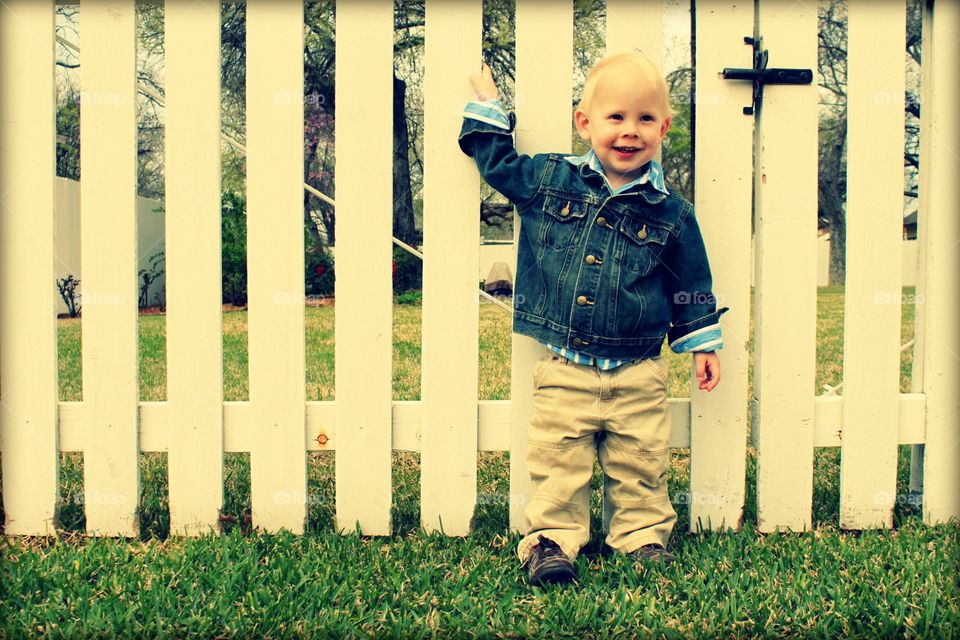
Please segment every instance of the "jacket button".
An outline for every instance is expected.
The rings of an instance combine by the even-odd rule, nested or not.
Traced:
[[[607,223],[606,219],[603,217],[598,217],[596,220],[596,224],[597,224],[601,226],[605,226]]]
[[[575,346],[587,346],[589,343],[579,338],[574,338],[571,343]]]
[[[646,239],[648,235],[647,228],[645,224],[644,224],[640,231],[638,233],[639,238],[642,240]]]
[[[582,306],[586,304],[587,300],[586,296],[582,295],[581,295],[577,297],[576,302],[577,304]]]
[[[570,213],[570,202],[567,202],[565,206],[563,208],[560,213],[562,217],[567,217]]]
[[[588,255],[585,259],[585,262],[592,265],[597,263],[597,261],[596,257],[592,255]]]

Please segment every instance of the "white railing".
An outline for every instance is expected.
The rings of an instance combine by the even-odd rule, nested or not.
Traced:
[[[220,241],[219,2],[168,0],[166,7],[166,224],[168,401],[138,402],[135,191],[135,40],[133,0],[83,1],[82,122],[83,402],[58,402],[53,248],[54,128],[53,0],[8,0],[0,9],[0,426],[6,535],[51,534],[57,497],[58,451],[83,451],[87,532],[92,535],[133,535],[137,532],[138,452],[168,452],[171,533],[193,535],[218,528],[225,451],[250,451],[253,523],[265,530],[305,530],[307,451],[336,450],[337,528],[377,535],[390,533],[391,451],[421,451],[422,526],[466,535],[476,502],[476,457],[479,450],[511,451],[511,528],[521,529],[529,486],[524,462],[532,364],[542,349],[526,337],[513,336],[512,401],[477,401],[477,271],[479,177],[454,143],[471,73],[480,58],[480,0],[428,0],[426,33],[422,401],[391,401],[391,184],[392,0],[340,1],[337,10],[337,225],[336,401],[306,403],[304,390],[302,4],[295,0],[248,0],[247,134],[250,401],[224,403],[221,344]],[[937,1],[925,30],[920,234],[923,241],[914,369],[915,393],[899,394],[900,305],[877,303],[878,291],[899,297],[903,106],[877,96],[903,96],[903,7],[879,15],[873,3],[851,0],[849,11],[849,175],[844,395],[814,396],[817,86],[768,86],[757,125],[740,110],[750,102],[751,86],[718,78],[722,67],[751,67],[751,50],[741,39],[755,30],[753,12],[727,2],[697,2],[696,210],[714,266],[716,294],[732,309],[725,317],[724,383],[715,393],[671,400],[674,447],[691,447],[690,518],[692,528],[739,528],[744,503],[748,402],[754,402],[760,531],[810,528],[814,447],[842,447],[840,525],[857,529],[892,525],[898,444],[925,444],[923,518],[930,524],[960,515],[956,344],[957,160],[949,145],[955,139],[957,7]],[[569,150],[573,21],[570,3],[517,0],[517,145],[524,151]],[[761,2],[759,26],[777,66],[816,68],[816,3]],[[657,4],[607,0],[609,48],[641,48],[658,61],[662,17]],[[756,279],[754,398],[747,398],[750,276]],[[751,274],[751,213],[756,195],[756,270]]]

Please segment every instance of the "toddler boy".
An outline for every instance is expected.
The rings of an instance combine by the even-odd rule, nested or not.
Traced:
[[[576,580],[575,557],[589,539],[589,495],[595,450],[604,473],[604,496],[611,512],[605,544],[640,561],[667,564],[675,558],[665,549],[677,517],[667,493],[666,474],[669,464],[670,421],[667,402],[667,361],[659,354],[665,335],[673,352],[692,352],[700,389],[711,391],[720,381],[720,363],[715,351],[723,346],[718,318],[727,308],[717,310],[704,243],[690,203],[667,190],[656,154],[671,124],[668,90],[663,76],[643,55],[630,53],[606,57],[591,70],[574,116],[577,132],[592,148],[581,157],[558,154],[518,155],[513,145],[514,114],[505,112],[487,64],[470,78],[478,98],[466,106],[459,142],[463,151],[474,158],[485,181],[513,202],[521,219],[514,300],[513,331],[536,338],[550,350],[534,368],[534,416],[530,425],[527,462],[535,493],[526,511],[531,527],[516,550],[532,585]]]

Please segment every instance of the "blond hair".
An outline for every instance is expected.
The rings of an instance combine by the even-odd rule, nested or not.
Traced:
[[[665,116],[673,115],[669,97],[669,90],[666,80],[661,72],[644,54],[637,52],[629,52],[607,56],[595,64],[587,75],[581,100],[576,110],[587,112],[595,92],[598,81],[605,72],[613,72],[631,74],[655,87],[661,99],[661,105]]]

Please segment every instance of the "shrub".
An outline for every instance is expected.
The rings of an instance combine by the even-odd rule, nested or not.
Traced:
[[[318,246],[314,246],[307,250],[305,258],[305,293],[309,296],[330,296],[334,294],[335,283],[334,262],[331,256]]]
[[[221,241],[222,287],[222,302],[242,307],[247,301],[246,240],[246,229],[245,200],[242,195],[231,192],[224,192],[222,196]]]
[[[393,249],[393,289],[395,297],[409,291],[422,289],[422,260],[396,245]]]
[[[78,295],[76,291],[80,281],[75,279],[72,274],[68,274],[67,278],[63,279],[56,279],[56,283],[58,287],[61,296],[68,310],[69,317],[74,318],[78,316],[80,308],[78,305]]]
[[[418,290],[414,290],[405,292],[396,296],[396,301],[398,304],[421,305],[422,303],[422,291]]]
[[[139,274],[141,281],[138,304],[140,309],[149,306],[149,291],[151,284],[159,278],[164,273],[164,269],[161,265],[164,261],[164,252],[162,251],[153,254],[150,258],[150,270],[140,269]]]

